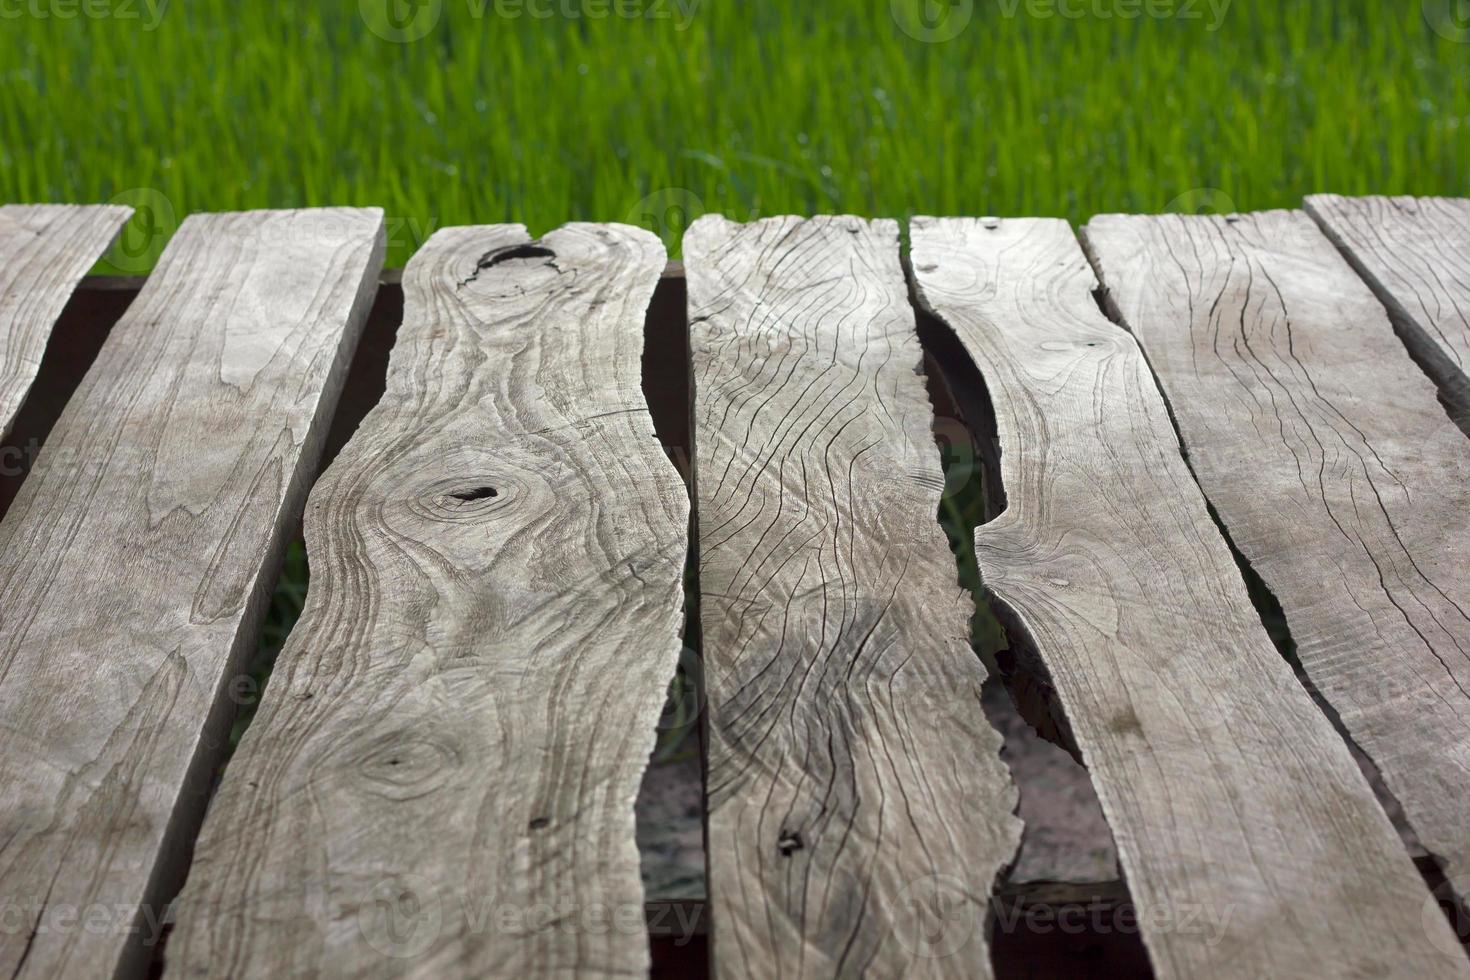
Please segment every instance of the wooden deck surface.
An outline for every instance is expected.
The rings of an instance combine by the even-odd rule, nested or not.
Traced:
[[[1470,201],[1321,196],[1297,210],[1240,215],[1097,216],[1079,235],[1057,220],[948,218],[897,223],[839,216],[696,222],[675,265],[653,235],[622,225],[569,224],[536,240],[514,224],[440,230],[401,273],[381,274],[382,215],[372,208],[196,215],[185,221],[147,283],[82,279],[128,217],[127,208],[3,205],[0,214],[0,967],[17,977],[690,976],[1470,976]],[[677,723],[694,731],[708,891],[672,898],[644,888],[635,811],[677,663],[684,668]],[[304,521],[313,581],[239,748],[227,740],[284,546]],[[991,502],[973,542],[983,587],[965,590],[939,513],[944,495]],[[977,602],[1001,617],[1008,646],[988,669],[967,643]],[[1076,757],[1042,765],[1017,707]],[[1040,798],[1097,810],[1075,821],[1035,810]],[[1122,875],[1078,866],[1088,847]]]

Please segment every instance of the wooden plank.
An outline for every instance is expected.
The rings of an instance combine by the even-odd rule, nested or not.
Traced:
[[[172,894],[233,714],[228,684],[256,644],[256,632],[286,535],[299,513],[346,364],[369,305],[384,246],[381,211],[347,209],[195,215],[182,224],[142,293],[114,328],[0,527],[0,833],[0,889],[6,917],[0,932],[0,969],[12,977],[103,976],[134,973],[161,928],[162,903]]]
[[[236,752],[202,833],[167,954],[170,970],[189,976],[500,976],[646,973],[650,965],[632,808],[679,652],[689,508],[687,490],[658,445],[640,385],[644,316],[666,256],[656,237],[628,226],[573,224],[531,243],[521,225],[441,229],[414,258],[405,272],[405,320],[391,358],[386,393],[312,492],[305,525],[313,578],[303,614],[278,660],[259,712]]]
[[[1346,747],[1270,641],[1181,454],[1163,402],[1136,342],[1101,315],[1091,296],[1096,283],[1070,227],[1060,220],[920,219],[911,226],[912,259],[920,301],[954,329],[980,369],[994,401],[1008,507],[975,535],[977,556],[987,587],[1047,666],[1111,825],[1156,973],[1164,977],[1465,975],[1465,968],[1429,945],[1426,929],[1450,947],[1456,943],[1443,917],[1421,915],[1430,895]]]
[[[1306,198],[1305,208],[1388,309],[1405,342],[1441,388],[1442,395],[1464,430],[1470,434],[1470,200],[1445,198],[1379,197],[1348,198],[1335,195],[1317,195]]]
[[[37,374],[52,330],[77,284],[113,241],[133,211],[125,206],[0,205],[0,439],[4,439]]]
[[[704,671],[709,700],[708,845],[715,965],[721,976],[989,976],[986,909],[998,873],[1012,858],[1019,839],[1016,792],[998,755],[1000,738],[980,711],[984,667],[964,641],[974,599],[958,587],[954,562],[936,517],[943,482],[894,222],[840,217],[771,219],[742,226],[711,215],[694,223],[684,240],[692,328]]]
[[[1410,360],[1377,300],[1305,214],[1279,210],[1248,216],[1095,217],[1085,231],[1088,244],[1120,320],[1138,337],[1172,407],[1193,471],[1236,546],[1280,601],[1304,671],[1360,747],[1374,761],[1427,849],[1447,863],[1447,874],[1464,896],[1470,868],[1470,596],[1470,442],[1448,419],[1430,382]]]

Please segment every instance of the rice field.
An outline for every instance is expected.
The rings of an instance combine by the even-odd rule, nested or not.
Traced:
[[[146,272],[179,220],[192,210],[331,204],[381,205],[389,215],[390,263],[401,264],[438,226],[521,220],[536,234],[569,219],[630,221],[658,231],[674,250],[689,219],[709,210],[743,218],[793,212],[1034,214],[1081,220],[1100,211],[1228,210],[1291,206],[1310,191],[1470,193],[1470,20],[1462,0],[915,0],[768,2],[738,0],[370,0],[322,5],[207,0],[0,0],[0,200],[131,202],[141,211],[109,261],[110,271]]]

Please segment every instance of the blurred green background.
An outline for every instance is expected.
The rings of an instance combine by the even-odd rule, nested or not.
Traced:
[[[705,210],[743,218],[790,212],[1036,214],[1082,220],[1099,211],[1230,210],[1294,205],[1309,191],[1467,194],[1470,174],[1470,0],[803,0],[358,0],[318,5],[209,0],[0,0],[0,201],[132,202],[141,212],[110,260],[114,271],[146,272],[177,222],[191,210],[322,204],[381,205],[389,214],[390,264],[401,264],[438,226],[520,220],[538,234],[568,219],[632,221],[659,232],[675,250],[685,223]]]

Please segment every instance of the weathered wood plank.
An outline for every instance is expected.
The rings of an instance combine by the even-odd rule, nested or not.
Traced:
[[[531,243],[521,225],[443,229],[412,259],[405,273],[405,320],[390,361],[386,393],[312,492],[305,525],[313,576],[305,610],[278,661],[258,714],[236,752],[204,828],[168,951],[169,971],[188,976],[519,976],[644,974],[650,966],[632,808],[679,652],[689,508],[687,491],[658,444],[640,385],[644,316],[666,256],[655,236],[627,226],[576,224]]]
[[[1428,944],[1422,912],[1430,895],[1344,744],[1274,647],[1251,604],[1238,570],[1183,459],[1163,401],[1135,341],[1100,314],[1091,294],[1096,283],[1070,227],[1061,220],[918,219],[912,224],[912,258],[920,302],[951,326],[979,366],[994,401],[1008,508],[975,536],[983,580],[1047,665],[1111,825],[1156,972],[1167,977],[1463,975],[1463,968]],[[1437,911],[1428,924],[1450,946],[1454,939]]]
[[[0,528],[0,894],[7,915],[0,936],[0,969],[14,977],[105,976],[136,971],[178,877],[178,851],[187,848],[232,717],[228,681],[251,649],[286,533],[298,514],[346,365],[372,295],[383,248],[383,219],[376,209],[195,215],[182,224],[142,293],[118,323],[62,416]]]
[[[1464,895],[1470,872],[1470,558],[1470,442],[1448,419],[1431,383],[1409,358],[1377,300],[1305,214],[1282,211],[1250,215],[1093,218],[1086,240],[1121,321],[1138,337],[1172,407],[1194,473],[1236,545],[1280,601],[1305,673],[1381,772],[1427,849],[1447,862],[1447,874]]]
[[[1419,360],[1429,370],[1462,428],[1470,434],[1470,200],[1445,198],[1381,197],[1348,198],[1334,195],[1317,195],[1306,198],[1306,209],[1389,310],[1404,339]]]
[[[894,223],[841,217],[771,219],[743,226],[706,216],[691,226],[684,243],[692,325],[705,678],[709,701],[708,842],[716,970],[721,976],[989,976],[986,907],[998,872],[1013,857],[1019,838],[1015,791],[997,754],[1001,740],[980,711],[983,666],[964,641],[974,600],[962,590],[936,514],[943,482]]]
[[[6,435],[37,374],[52,329],[76,286],[115,238],[133,211],[125,206],[0,205],[0,440]]]

